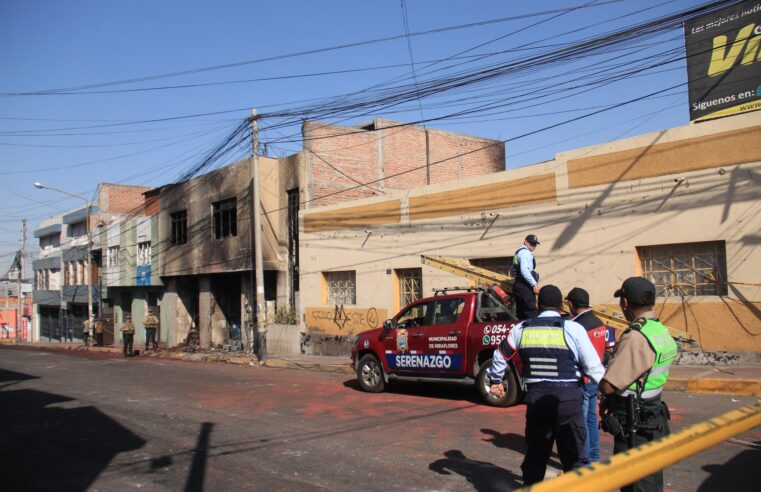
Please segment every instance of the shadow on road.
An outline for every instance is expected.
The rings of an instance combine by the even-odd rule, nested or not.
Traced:
[[[410,382],[404,381],[394,381],[387,386],[385,391],[391,394],[395,394],[416,396],[441,399],[455,401],[464,401],[476,404],[485,404],[483,400],[478,393],[474,386],[450,383]],[[362,391],[356,379],[351,379],[344,382],[342,386],[358,391]]]
[[[521,477],[508,470],[506,470],[491,463],[469,459],[459,450],[449,450],[444,453],[445,458],[437,460],[429,465],[429,469],[443,475],[450,475],[454,473],[461,475],[479,492],[496,491],[509,491],[521,487]]]
[[[500,433],[492,429],[482,428],[481,432],[486,435],[491,437],[485,438],[484,441],[492,443],[496,447],[511,450],[522,455],[526,454],[526,448],[525,439],[523,435],[511,433]],[[561,470],[562,466],[558,459],[550,459],[547,465]],[[554,458],[558,457],[557,453],[553,451],[551,455]]]
[[[711,475],[697,488],[697,492],[710,492],[720,490],[730,490],[734,492],[759,491],[758,477],[756,471],[761,463],[761,441],[755,441],[756,449],[745,450],[722,465],[715,464],[703,466],[702,469]]]
[[[5,389],[0,392],[0,410],[7,425],[0,426],[0,459],[6,472],[2,477],[2,487],[6,490],[86,490],[106,468],[114,457],[120,453],[140,448],[147,442],[93,407],[64,408],[52,406],[72,401],[70,397],[28,389],[9,390]],[[0,369],[0,381],[6,382],[36,378],[28,375]]]
[[[205,421],[202,425],[198,438],[187,482],[185,488],[185,492],[199,492],[203,491],[204,482],[206,467],[206,463],[208,456],[211,431],[214,424]]]

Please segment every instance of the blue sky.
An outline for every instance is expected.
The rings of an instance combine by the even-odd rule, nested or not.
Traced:
[[[253,2],[249,1],[40,1],[6,0],[0,3],[0,265],[3,274],[19,245],[21,218],[28,219],[28,250],[37,248],[31,233],[43,219],[80,205],[80,201],[33,187],[35,180],[91,198],[99,181],[154,186],[174,181],[257,107],[262,115],[262,139],[272,157],[299,151],[298,118],[268,119],[272,111],[317,108],[317,100],[351,94],[342,100],[349,103],[374,94],[370,89],[380,84],[391,93],[444,76],[461,77],[491,65],[522,61],[568,44],[704,3],[693,1],[498,1],[466,2],[422,0]],[[672,29],[616,53],[601,54],[558,66],[547,63],[522,72],[388,108],[374,105],[366,115],[351,111],[327,120],[353,125],[377,116],[405,122],[447,116],[429,126],[507,141],[508,169],[553,158],[554,153],[689,123],[686,86],[665,90],[687,80],[682,56],[623,81],[573,89],[574,74],[589,74],[600,66],[602,75],[620,59],[618,70],[640,66],[671,49],[683,50],[682,29]],[[25,93],[125,80],[298,53],[397,36],[392,40],[152,80],[80,90],[87,94],[17,95]],[[662,94],[529,136],[520,136],[661,89]],[[250,149],[241,144],[224,163],[246,156]],[[471,23],[483,24],[416,36],[421,32]],[[207,116],[160,121],[147,121],[199,114]],[[452,112],[472,110],[467,116],[453,118]],[[168,86],[211,84],[203,87],[164,88]],[[410,76],[411,55],[415,62],[415,78]],[[411,37],[405,37],[404,9]]]

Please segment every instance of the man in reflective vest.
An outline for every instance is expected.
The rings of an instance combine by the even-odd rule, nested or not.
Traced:
[[[597,354],[601,361],[603,360],[606,343],[607,327],[590,309],[589,293],[584,289],[579,287],[573,287],[566,297],[572,315],[571,319],[584,327]],[[587,434],[584,446],[585,453],[589,462],[600,462],[598,419],[597,405],[598,387],[589,377],[585,377],[582,387],[582,395],[583,399],[582,410],[586,425]]]
[[[657,318],[653,310],[656,298],[655,286],[647,279],[640,277],[631,277],[624,281],[622,287],[614,292],[614,296],[620,298],[620,308],[631,325],[620,338],[599,388],[607,398],[604,403],[608,414],[614,425],[607,426],[614,435],[614,454],[628,450],[632,440],[638,446],[666,435],[670,432],[668,424],[669,415],[667,406],[661,400],[661,393],[668,378],[670,365],[677,352],[677,346],[665,327]],[[663,472],[659,471],[620,490],[625,491],[663,491]],[[632,394],[634,399],[635,420],[628,430],[621,425],[626,414],[627,399]]]
[[[538,282],[539,277],[535,270],[536,264],[533,253],[539,243],[537,236],[533,234],[529,234],[525,239],[523,245],[514,254],[511,274],[515,280],[513,287],[513,292],[517,313],[517,318],[523,320],[535,317],[538,313],[537,308],[537,300],[536,296],[540,289]]]
[[[603,378],[604,370],[599,358],[584,328],[577,322],[561,319],[562,294],[556,286],[548,285],[540,289],[538,298],[541,312],[536,318],[525,321],[513,327],[507,337],[494,352],[491,368],[487,369],[491,384],[490,390],[498,397],[505,395],[502,382],[509,359],[518,354],[522,362],[522,376],[527,387],[526,402],[527,406],[525,435],[527,450],[522,466],[524,486],[543,481],[555,441],[564,472],[585,465],[584,445],[586,430],[581,411],[582,399],[580,388],[582,374],[586,374],[597,383]]]

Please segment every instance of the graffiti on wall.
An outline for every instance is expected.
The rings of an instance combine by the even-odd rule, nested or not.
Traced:
[[[322,332],[328,334],[348,335],[379,327],[387,317],[388,313],[387,309],[374,307],[364,308],[348,308],[341,305],[330,307],[309,307],[305,309],[305,323],[308,330]]]

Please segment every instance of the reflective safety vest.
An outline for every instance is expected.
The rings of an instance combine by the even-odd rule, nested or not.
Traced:
[[[535,318],[524,322],[517,350],[523,364],[522,376],[525,378],[551,380],[578,380],[576,358],[566,341],[564,326],[564,320],[559,318]]]
[[[657,319],[639,319],[630,325],[630,329],[639,331],[646,339],[655,354],[655,360],[650,370],[641,378],[630,385],[621,395],[625,396],[632,394],[637,395],[637,384],[641,385],[642,392],[640,396],[641,399],[651,399],[660,395],[668,378],[671,364],[677,352],[677,345],[663,324]],[[644,377],[644,385],[641,384]]]

